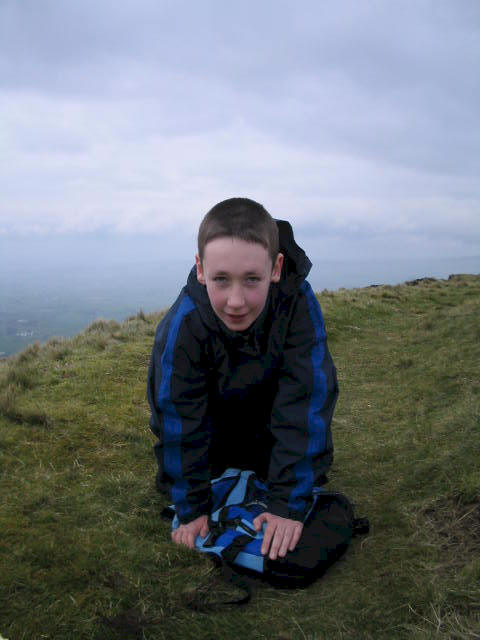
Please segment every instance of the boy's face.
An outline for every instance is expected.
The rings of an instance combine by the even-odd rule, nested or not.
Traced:
[[[266,248],[256,243],[249,243],[237,238],[224,237],[212,240],[205,246],[203,265],[198,255],[196,256],[197,278],[200,283],[206,286],[209,299],[215,313],[231,331],[241,331],[247,329],[257,318],[264,308],[268,294],[270,282],[279,282],[284,255],[278,254],[274,266]]]

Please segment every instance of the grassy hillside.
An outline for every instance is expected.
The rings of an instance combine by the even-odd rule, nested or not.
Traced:
[[[98,321],[77,337],[33,347],[0,364],[0,634],[9,639],[146,639],[273,638],[278,640],[338,638],[480,638],[480,276],[458,276],[450,279],[320,294],[332,353],[338,369],[341,394],[334,422],[335,459],[329,486],[345,491],[354,499],[359,515],[368,515],[372,524],[369,536],[354,540],[345,557],[320,580],[305,590],[283,591],[259,584],[249,606],[209,613],[192,611],[189,602],[223,598],[235,588],[225,584],[207,560],[170,543],[168,526],[158,518],[163,502],[153,489],[155,467],[145,394],[145,380],[155,326],[161,316],[138,314],[122,324]]]

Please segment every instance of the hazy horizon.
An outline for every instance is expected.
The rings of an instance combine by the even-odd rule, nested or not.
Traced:
[[[38,340],[42,341],[54,336],[73,336],[99,317],[120,321],[140,310],[150,312],[167,308],[174,302],[194,263],[194,237],[188,238],[181,247],[156,237],[116,237],[115,236],[59,237],[0,239],[0,356],[9,355]],[[421,257],[415,256],[400,258],[349,256],[323,258],[318,243],[308,242],[307,254],[314,263],[308,279],[315,291],[362,287],[377,284],[396,284],[422,277],[446,278],[453,273],[480,273],[480,256]],[[298,233],[297,242],[305,247],[305,239]]]

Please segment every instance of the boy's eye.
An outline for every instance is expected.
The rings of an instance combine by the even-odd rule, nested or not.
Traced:
[[[219,275],[220,276],[215,276],[214,275],[213,280],[217,285],[221,286],[225,286],[227,285],[229,281],[227,276],[223,276]],[[254,285],[258,283],[261,279],[259,276],[247,276],[244,280],[245,284],[250,285]]]

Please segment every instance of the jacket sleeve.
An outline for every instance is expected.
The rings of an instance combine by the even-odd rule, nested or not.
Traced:
[[[202,362],[202,351],[200,341],[189,328],[188,317],[195,308],[189,297],[185,296],[182,300],[178,301],[159,325],[152,353],[148,377],[147,394],[151,410],[150,427],[158,438],[155,450],[158,466],[157,487],[168,490],[181,522],[187,523],[211,511],[210,477],[208,467],[208,450],[211,436],[207,412],[207,381]]]
[[[320,306],[309,284],[304,281],[292,315],[284,349],[278,391],[274,401],[271,419],[271,429],[274,440],[269,469],[270,499],[268,507],[273,514],[298,520],[303,520],[313,486],[324,484],[333,459],[333,445],[331,431],[331,422],[338,394],[336,370],[328,349],[324,324]]]

